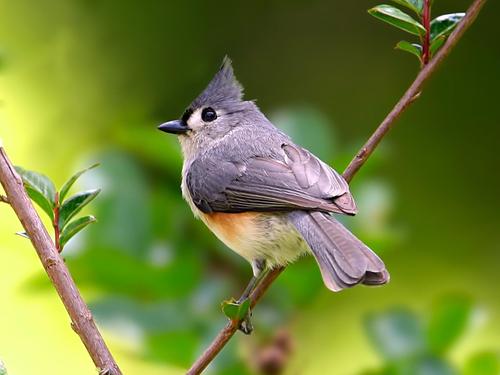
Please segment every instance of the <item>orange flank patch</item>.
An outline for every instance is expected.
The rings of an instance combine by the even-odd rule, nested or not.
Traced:
[[[241,241],[252,235],[255,229],[255,219],[259,213],[255,212],[233,213],[220,213],[203,214],[203,220],[209,228],[212,231],[227,245],[237,251],[238,245]]]

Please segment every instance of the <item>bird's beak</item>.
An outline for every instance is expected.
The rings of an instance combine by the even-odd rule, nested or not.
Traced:
[[[177,134],[182,134],[186,133],[189,129],[189,128],[185,122],[181,120],[174,120],[162,124],[157,128],[160,130],[168,133]]]

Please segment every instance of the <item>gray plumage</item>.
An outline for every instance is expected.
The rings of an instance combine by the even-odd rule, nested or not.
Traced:
[[[206,88],[189,106],[176,130],[186,129],[178,136],[184,153],[183,181],[182,186],[183,194],[196,215],[200,217],[218,237],[234,250],[249,260],[253,265],[264,262],[270,267],[287,264],[305,252],[311,252],[318,263],[326,286],[335,291],[361,283],[371,285],[384,284],[390,279],[382,260],[328,213],[356,214],[356,207],[347,183],[338,173],[308,151],[297,145],[286,135],[279,130],[263,115],[254,102],[242,100],[242,87],[235,79],[230,61],[226,58],[218,72]],[[216,118],[204,121],[203,112],[212,109],[216,114]],[[246,219],[244,227],[238,223],[238,217]],[[219,214],[232,214],[232,221]],[[169,122],[164,130],[168,132]]]

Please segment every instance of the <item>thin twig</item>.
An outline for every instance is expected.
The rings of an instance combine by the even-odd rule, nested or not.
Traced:
[[[81,339],[98,370],[101,375],[122,375],[121,371],[112,356],[95,324],[91,313],[81,296],[63,260],[54,245],[25,191],[22,180],[13,167],[5,152],[4,148],[0,146],[0,180],[11,206],[22,224],[34,247],[48,275],[59,295],[71,319],[71,325]]]
[[[412,84],[392,110],[386,117],[350,163],[343,174],[346,181],[350,182],[354,176],[364,164],[404,110],[420,96],[420,91],[423,85],[441,63],[449,54],[460,38],[475,20],[486,0],[475,0],[469,8],[465,16],[443,46],[433,59],[421,70]],[[228,342],[238,329],[240,321],[234,320],[228,323],[220,332],[209,346],[195,362],[187,372],[188,375],[196,375],[201,373],[212,361]],[[275,280],[284,269],[284,267],[274,269],[268,274],[250,297],[252,307],[254,306]]]

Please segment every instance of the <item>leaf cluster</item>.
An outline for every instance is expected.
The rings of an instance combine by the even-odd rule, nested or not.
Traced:
[[[28,196],[48,215],[54,227],[55,235],[58,239],[57,244],[60,252],[70,239],[91,223],[95,222],[96,218],[90,215],[71,220],[100,193],[100,189],[95,189],[79,192],[67,198],[68,194],[70,190],[81,175],[90,170],[98,166],[100,164],[95,164],[85,169],[79,171],[69,178],[63,185],[58,192],[54,183],[46,176],[40,173],[24,169],[24,168],[17,166],[16,170],[21,177]],[[17,234],[28,237],[25,232]]]
[[[404,40],[397,43],[395,48],[412,54],[418,58],[421,64],[423,64],[423,56],[424,50],[423,45],[425,42],[427,31],[424,22],[423,14],[424,10],[424,0],[392,0],[393,2],[410,11],[415,15],[412,15],[394,6],[385,4],[376,6],[368,10],[369,14],[382,21],[413,35],[419,37],[419,43],[411,42]],[[430,34],[429,39],[429,50],[431,58],[435,54],[444,43],[446,39],[465,15],[465,13],[452,13],[439,16],[430,21],[429,30]]]

